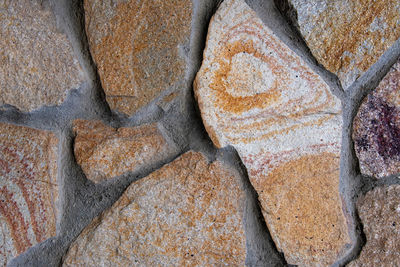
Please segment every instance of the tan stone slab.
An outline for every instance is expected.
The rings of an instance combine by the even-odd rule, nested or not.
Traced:
[[[366,236],[366,243],[361,252],[359,258],[348,265],[350,267],[362,267],[389,266],[400,266],[400,185],[392,185],[394,186],[380,187],[369,192],[357,202],[357,206],[360,218],[363,224],[363,230]]]
[[[63,266],[243,266],[245,262],[246,248],[243,224],[244,194],[239,174],[220,161],[209,163],[201,153],[187,152],[176,160],[142,179],[131,184],[118,201],[109,209],[91,223],[72,244],[65,258]]]
[[[23,111],[31,111],[44,106],[60,105],[65,99],[69,90],[78,88],[84,80],[84,75],[80,65],[75,57],[70,43],[66,36],[57,29],[55,18],[47,4],[37,0],[30,1],[20,0],[7,1],[1,0],[0,6],[0,105],[9,104],[14,106]]]
[[[397,0],[381,0],[377,1],[369,0],[342,0],[338,1],[322,0],[287,0],[297,12],[297,21],[301,33],[316,59],[330,71],[337,74],[345,90],[370,67],[376,62],[379,58],[400,36],[400,2]]]
[[[56,178],[57,174],[57,160],[58,140],[53,133],[30,128],[0,123],[0,266],[5,266],[9,260],[22,253],[32,246],[49,238],[56,235],[56,228],[58,189]]]
[[[353,123],[353,137],[356,154],[359,160],[360,170],[362,174],[372,176],[379,178],[400,173],[400,59],[391,69],[374,91],[367,95],[361,104]]]
[[[140,169],[162,161],[172,157],[178,153],[175,146],[168,144],[166,140],[158,128],[156,123],[129,128],[123,128],[115,129],[105,125],[100,121],[75,120],[73,129],[76,136],[74,143],[74,153],[77,161],[81,166],[87,178],[96,183],[120,175],[129,171],[133,172]]]
[[[333,263],[342,255],[350,240],[348,229],[339,192],[339,164],[342,126],[341,107],[339,100],[331,93],[326,83],[315,73],[270,30],[242,0],[228,0],[223,2],[214,16],[210,24],[203,63],[194,83],[195,93],[206,129],[214,143],[219,147],[231,145],[236,148],[248,171],[251,182],[258,193],[263,213],[269,229],[278,249],[283,252],[288,263],[304,266],[325,266]]]
[[[184,79],[186,66],[186,60],[183,54],[183,46],[189,43],[192,14],[192,0],[167,0],[163,1],[147,0],[129,0],[105,1],[85,0],[84,3],[86,27],[91,53],[97,65],[102,85],[106,95],[107,101],[112,109],[130,115],[149,103],[167,89]]]

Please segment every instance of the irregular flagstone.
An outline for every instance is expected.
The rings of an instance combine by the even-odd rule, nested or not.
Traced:
[[[288,263],[304,266],[325,266],[334,263],[344,252],[351,242],[339,192],[339,165],[342,123],[340,102],[330,91],[327,84],[307,66],[305,62],[276,37],[273,33],[242,0],[227,0],[222,3],[210,23],[203,63],[194,83],[195,93],[206,129],[215,145],[219,147],[230,145],[235,147],[248,170],[251,182],[257,191],[266,222],[278,249],[283,252]]]
[[[353,137],[356,154],[359,160],[360,169],[362,174],[372,176],[379,178],[390,175],[400,173],[400,59],[391,69],[375,90],[370,93],[363,101],[353,122]]]
[[[345,90],[370,67],[375,63],[378,59],[400,36],[400,2],[397,0],[382,0],[378,1],[368,0],[344,0],[340,1],[320,0],[316,1],[312,0],[283,0],[288,2],[293,7],[297,14],[296,23],[306,42],[316,59],[330,71],[336,74],[339,78]]]
[[[0,1],[0,105],[9,104],[14,106],[23,111],[31,111],[43,106],[59,105],[65,100],[69,90],[78,88],[84,80],[84,75],[82,69],[73,53],[72,47],[66,36],[57,29],[56,20],[50,9],[48,4],[38,0],[29,1],[25,0],[14,0],[12,1]]]
[[[96,183],[122,174],[131,171],[135,171],[170,158],[178,153],[177,148],[173,145],[168,144],[166,140],[158,128],[156,123],[129,128],[123,128],[115,129],[105,125],[100,121],[75,120],[73,130],[76,136],[74,143],[74,153],[77,161],[81,166],[87,178]]]
[[[56,235],[56,228],[58,189],[56,178],[57,172],[57,153],[58,139],[50,132],[24,127],[0,123],[0,266],[5,266],[9,260],[22,253],[32,246],[49,238]]]
[[[86,27],[91,53],[97,65],[99,74],[106,96],[107,101],[111,108],[120,112],[130,115],[142,107],[147,105],[165,90],[179,83],[185,77],[186,61],[183,47],[189,45],[190,31],[193,9],[191,0],[167,0],[163,1],[147,0],[127,0],[107,1],[85,0],[84,3]]]
[[[400,185],[394,185],[392,186],[382,187],[376,188],[365,195],[357,204],[359,215],[363,224],[363,230],[366,236],[366,243],[361,252],[359,258],[348,265],[349,267],[388,266],[400,266]]]
[[[243,224],[244,194],[239,174],[231,168],[219,160],[209,164],[201,153],[187,152],[176,160],[142,179],[131,184],[118,201],[108,210],[94,220],[71,245],[62,266],[153,266],[237,266],[245,264],[246,248]]]

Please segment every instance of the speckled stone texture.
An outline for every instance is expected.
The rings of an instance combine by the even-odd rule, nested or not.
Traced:
[[[297,14],[296,23],[312,53],[316,58],[324,67],[338,76],[345,90],[370,67],[375,63],[378,59],[400,36],[400,2],[397,0],[342,0],[338,1],[322,0],[284,0],[289,2],[295,10]]]
[[[172,157],[178,153],[177,148],[173,145],[168,144],[166,140],[161,133],[156,123],[129,128],[123,128],[115,129],[105,125],[100,121],[75,120],[73,130],[76,136],[74,143],[74,153],[77,161],[81,166],[87,178],[96,183],[120,175],[129,171],[132,172],[169,158]]]
[[[363,224],[363,228],[367,241],[361,252],[359,258],[348,265],[350,267],[400,266],[400,185],[394,185],[392,186],[378,187],[368,193],[358,201],[357,206],[360,218]]]
[[[377,88],[368,95],[363,101],[353,122],[353,137],[356,154],[359,160],[360,169],[362,174],[381,178],[386,176],[400,173],[400,61],[398,61],[380,83]]]
[[[218,266],[243,266],[245,262],[246,248],[242,218],[244,209],[244,194],[239,174],[230,167],[219,161],[209,163],[201,153],[193,152],[187,152],[176,160],[142,179],[131,184],[118,201],[107,211],[93,221],[81,234],[71,246],[63,262],[63,266]]]
[[[58,139],[50,132],[8,124],[0,123],[0,266],[5,266],[10,259],[22,253],[32,246],[49,238],[56,235],[56,227],[58,188],[56,179],[57,171],[57,149]]]
[[[84,75],[80,65],[74,55],[70,43],[65,34],[61,33],[56,26],[56,20],[49,7],[47,1],[31,0],[19,0],[7,1],[1,0],[0,6],[0,106],[6,104],[12,105],[23,111],[31,111],[46,106],[59,105],[65,100],[69,90],[78,88],[84,80]]]
[[[236,148],[248,171],[251,182],[258,193],[266,222],[278,249],[283,252],[288,263],[304,266],[325,266],[334,263],[343,253],[351,242],[339,192],[339,165],[342,123],[340,102],[330,91],[327,84],[315,73],[268,28],[246,4],[243,0],[227,0],[222,3],[210,23],[203,63],[194,83],[195,93],[206,129],[215,145],[221,147],[232,145]]]
[[[107,101],[111,108],[127,115],[131,115],[142,107],[147,105],[164,91],[184,80],[186,65],[184,47],[189,45],[192,10],[192,0],[167,0],[163,1],[149,0],[129,0],[105,1],[85,0],[84,3],[86,27],[91,53],[97,65],[102,85],[105,92]]]

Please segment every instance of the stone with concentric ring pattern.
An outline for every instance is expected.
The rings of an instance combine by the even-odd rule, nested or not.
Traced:
[[[195,93],[206,129],[215,145],[219,147],[231,145],[236,148],[248,171],[251,182],[257,191],[266,222],[278,249],[283,252],[288,263],[306,266],[323,266],[333,264],[348,248],[352,243],[344,212],[345,208],[339,193],[339,168],[342,124],[341,103],[330,91],[327,84],[297,55],[288,48],[257,16],[243,0],[229,0],[222,3],[210,24],[203,63],[194,83]]]

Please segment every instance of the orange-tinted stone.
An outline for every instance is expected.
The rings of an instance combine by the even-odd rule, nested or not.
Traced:
[[[32,246],[49,238],[56,235],[56,228],[58,189],[56,178],[57,174],[57,149],[58,139],[51,133],[30,128],[0,123],[0,266],[5,266],[10,259],[22,253]]]
[[[248,171],[250,180],[258,193],[264,216],[278,249],[283,252],[288,263],[304,266],[324,266],[332,264],[345,254],[351,240],[339,191],[339,164],[342,129],[341,102],[331,93],[327,84],[298,56],[285,45],[257,16],[246,4],[243,0],[227,0],[222,3],[211,21],[202,65],[194,83],[195,95],[198,101],[203,121],[212,141],[219,147],[231,145],[236,148]]]
[[[182,47],[189,44],[192,13],[192,0],[173,0],[157,1],[153,0],[103,1],[85,0],[84,3],[86,27],[91,53],[97,65],[101,81],[106,95],[107,101],[112,109],[130,115],[156,98],[163,91],[175,85],[185,78],[186,61]]]
[[[75,120],[73,129],[76,136],[74,144],[74,151],[78,164],[80,164],[87,178],[97,183],[105,179],[114,177],[120,175],[129,171],[132,172],[151,165],[168,159],[177,154],[176,146],[168,144],[155,123],[129,128],[123,128],[115,129],[105,125],[99,121]]]
[[[66,98],[69,90],[78,88],[84,81],[84,74],[73,52],[72,47],[66,35],[58,31],[56,20],[50,9],[49,5],[40,1],[13,0],[13,1],[0,1],[0,105],[9,104],[14,106],[23,111],[31,111],[44,106],[60,105]]]
[[[342,83],[343,87],[347,88],[370,67],[376,62],[379,58],[400,36],[400,2],[397,0],[352,0],[336,1],[324,0],[320,1],[306,0],[287,0],[297,10],[297,23],[302,34],[311,51],[318,61],[330,71],[337,74]]]
[[[87,227],[70,247],[62,266],[127,266],[131,265],[144,266],[241,266],[245,265],[246,245],[242,218],[244,210],[244,195],[240,175],[228,166],[220,161],[209,163],[201,153],[188,152],[169,164],[142,179],[131,184],[121,197],[112,207],[97,218]]]

